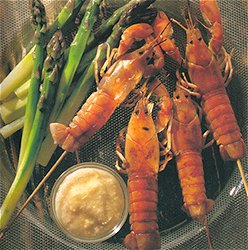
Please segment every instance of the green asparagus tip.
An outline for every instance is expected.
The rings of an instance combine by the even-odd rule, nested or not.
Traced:
[[[62,33],[59,29],[53,36],[47,46],[47,55],[46,59],[44,63],[44,70],[47,71],[52,71],[55,66],[56,65],[58,65],[60,67],[63,61],[62,59],[63,57],[66,46],[65,41],[63,37]]]
[[[154,19],[156,17],[157,11],[156,9],[152,8],[148,9],[148,7],[156,0],[152,0],[142,1],[137,0],[136,3],[135,3],[128,8],[121,17],[120,20],[121,27],[125,27],[131,25],[140,21],[145,22],[151,23]]]
[[[44,62],[43,73],[43,75],[46,74],[46,79],[47,79],[53,84],[57,83],[59,78],[59,71],[61,68],[63,63],[64,53],[66,46],[62,33],[59,29],[53,36],[47,46],[47,56]],[[43,85],[41,85],[41,95],[38,104],[38,108],[42,111],[46,110],[48,107],[47,99],[45,95],[45,90],[43,90]]]
[[[43,4],[40,0],[33,0],[31,3],[31,9],[32,17],[31,22],[35,28],[39,26],[38,25],[40,26],[40,32],[41,32],[45,33],[47,26],[46,15],[45,8]]]

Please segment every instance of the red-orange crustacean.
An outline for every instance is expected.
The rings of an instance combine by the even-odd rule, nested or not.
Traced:
[[[124,172],[128,175],[128,186],[130,201],[130,215],[131,233],[127,235],[124,241],[125,246],[132,250],[160,249],[160,234],[158,230],[157,217],[157,205],[158,199],[157,195],[158,189],[157,177],[158,171],[162,171],[167,162],[166,156],[162,162],[159,156],[165,156],[165,152],[163,152],[165,142],[159,142],[158,137],[158,133],[162,133],[167,128],[169,120],[171,116],[172,104],[168,91],[165,87],[159,80],[155,79],[147,86],[151,94],[160,98],[157,104],[158,110],[156,114],[156,118],[154,121],[152,115],[153,103],[149,102],[149,97],[142,97],[137,103],[131,116],[128,126],[125,139],[125,156],[122,155],[121,147],[117,145],[117,153],[123,163]],[[123,171],[117,164],[117,167],[122,173]]]
[[[206,193],[202,157],[202,149],[205,142],[205,138],[202,134],[201,123],[197,113],[197,109],[191,98],[190,94],[180,86],[181,78],[178,81],[177,87],[173,95],[173,100],[172,117],[167,131],[163,131],[167,133],[168,143],[167,147],[175,158],[177,167],[178,174],[184,200],[183,209],[191,218],[199,222],[205,226],[209,242],[209,246],[212,250],[212,245],[208,228],[206,214],[211,211],[214,203],[214,201],[206,197]]]
[[[145,23],[136,24],[131,26],[124,31],[120,44],[116,54],[116,61],[110,67],[99,82],[97,91],[91,94],[72,121],[68,127],[59,123],[51,123],[50,128],[54,141],[57,144],[66,151],[73,152],[83,144],[104,125],[116,109],[128,96],[132,90],[136,87],[142,78],[151,76],[164,66],[164,57],[159,45],[165,41],[164,46],[168,55],[180,61],[180,55],[178,50],[175,46],[175,51],[171,50],[170,39],[173,32],[171,23],[166,15],[159,12],[154,23],[156,34],[152,26]],[[131,47],[135,39],[143,39],[147,42],[144,46],[131,52],[127,52]],[[150,62],[153,57],[153,63]]]
[[[206,213],[212,210],[213,201],[206,198],[204,176],[201,151],[204,145],[204,138],[202,135],[200,120],[197,113],[197,109],[192,101],[188,92],[177,86],[173,96],[173,111],[171,130],[171,147],[173,155],[176,157],[177,168],[184,198],[184,208],[192,218],[204,224]]]
[[[186,32],[187,37],[186,54],[186,66],[191,82],[186,84],[201,95],[201,104],[204,115],[215,140],[219,146],[221,155],[224,160],[235,160],[242,159],[245,155],[246,151],[244,142],[228,96],[226,91],[225,86],[231,79],[232,73],[233,72],[230,60],[230,55],[227,54],[223,47],[223,28],[221,24],[221,18],[219,9],[216,0],[200,0],[200,9],[203,16],[210,28],[212,35],[208,45],[203,40],[200,30],[193,25],[192,18],[187,22],[188,28],[184,27],[175,20]],[[224,67],[219,64],[219,57],[224,56],[225,70],[224,77],[222,73]]]
[[[158,188],[157,177],[160,166],[160,148],[157,133],[158,133],[152,117],[152,111],[153,103],[149,103],[148,98],[142,97],[137,103],[129,121],[125,138],[124,155],[122,155],[122,150],[117,142],[117,154],[122,161],[122,169],[117,164],[117,168],[122,172],[128,174],[128,184],[130,208],[129,209],[130,217],[129,221],[131,225],[131,232],[125,237],[124,244],[128,249],[135,250],[156,249],[160,249],[160,234],[158,230],[157,217]],[[170,107],[170,99],[168,94],[168,103]],[[169,108],[167,112],[171,112]]]

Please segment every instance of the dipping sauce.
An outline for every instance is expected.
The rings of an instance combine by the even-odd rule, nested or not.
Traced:
[[[69,236],[77,240],[88,242],[92,242],[101,241],[111,237],[118,231],[125,222],[128,212],[128,202],[126,186],[124,182],[118,174],[113,170],[105,165],[93,163],[85,163],[76,165],[65,172],[60,177],[57,181],[52,191],[52,209],[55,220],[60,228]]]

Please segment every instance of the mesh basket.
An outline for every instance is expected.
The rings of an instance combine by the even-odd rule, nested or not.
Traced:
[[[235,164],[230,162],[224,162],[220,159],[217,148],[214,146],[203,151],[204,168],[206,183],[207,196],[215,200],[214,210],[208,216],[209,223],[214,249],[247,249],[247,201],[239,172]],[[73,154],[69,154],[40,192],[41,201],[36,201],[36,206],[31,202],[0,244],[0,249],[125,249],[121,243],[129,229],[128,221],[119,233],[108,241],[96,244],[86,244],[74,242],[65,236],[54,224],[49,215],[49,194],[52,186],[57,177],[66,169],[76,163],[76,159]],[[159,226],[161,234],[161,249],[208,249],[208,244],[203,226],[191,220],[181,211],[182,199],[174,162],[172,161],[159,176]],[[225,30],[225,48],[229,53],[233,47],[235,51],[232,60],[235,71],[233,78],[227,90],[243,135],[247,145],[248,120],[247,111],[248,90],[246,84],[248,76],[247,45],[247,31],[248,23],[247,14],[248,6],[246,0],[222,0],[218,1],[222,16],[223,25]],[[28,0],[0,0],[0,79],[2,80],[6,75],[32,46],[32,40],[33,32],[31,28],[29,19],[30,15]],[[80,150],[79,154],[81,162],[92,161],[99,162],[113,167],[115,163],[115,141],[119,132],[127,123],[130,116],[130,111],[120,107],[103,128],[88,142]],[[166,0],[168,1],[159,0],[153,5],[164,10],[167,15],[183,22],[180,10],[185,10],[187,6],[187,1]],[[1,204],[14,175],[12,169],[6,170],[7,160],[4,148],[2,148],[0,167],[1,171],[0,194]],[[175,64],[167,58],[165,67],[158,76],[164,82],[166,78],[168,89],[171,94],[175,86],[175,80],[173,76],[175,69]],[[44,0],[49,21],[53,20],[66,1]],[[174,26],[176,42],[184,54],[185,35],[181,29]],[[125,1],[113,1],[106,1],[108,12],[110,13]],[[200,19],[198,1],[191,1],[191,12]],[[247,158],[241,162],[245,172],[248,172]],[[20,141],[18,132],[14,137],[15,142]],[[58,150],[53,158],[55,158],[62,152]],[[171,77],[167,78],[167,72],[171,73]],[[47,172],[45,168],[39,171]]]

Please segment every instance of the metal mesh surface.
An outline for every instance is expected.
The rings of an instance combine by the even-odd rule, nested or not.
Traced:
[[[219,158],[216,147],[203,150],[204,167],[207,193],[208,197],[215,199],[215,207],[208,217],[214,249],[246,249],[247,243],[247,201],[240,175],[235,164],[222,162]],[[247,16],[248,6],[246,0],[223,0],[218,2],[221,10],[223,24],[225,32],[225,48],[229,52],[234,48],[233,64],[235,71],[233,79],[228,87],[228,93],[247,146],[248,112],[247,108],[248,92],[247,84],[248,74],[247,48],[248,26],[248,20]],[[106,242],[95,244],[87,244],[77,243],[69,239],[54,225],[49,215],[49,208],[43,213],[30,203],[27,208],[4,239],[0,243],[0,249],[117,249],[125,249],[120,242],[130,228],[127,222],[124,227],[115,237]],[[190,220],[181,210],[182,198],[174,164],[172,161],[159,176],[159,185],[160,189],[159,198],[159,225],[161,233],[161,249],[208,249],[207,240],[203,226]],[[0,79],[2,79],[31,47],[32,35],[29,19],[30,14],[28,0],[0,0]],[[98,133],[80,149],[80,161],[94,161],[114,166],[115,162],[115,141],[120,130],[127,125],[130,113],[127,109],[119,108],[99,133]],[[156,2],[155,6],[161,8],[171,17],[182,21],[180,10],[185,10],[188,1],[161,0]],[[77,162],[75,156],[71,154],[66,157],[63,163],[56,171],[46,184],[47,188],[41,192],[49,205],[49,199],[44,193],[49,195],[52,185],[58,176],[67,168]],[[175,64],[167,58],[165,69],[157,76],[164,82],[168,71],[172,75],[165,81],[171,94],[175,86],[174,76]],[[66,1],[44,0],[48,16],[52,20]],[[0,198],[1,204],[6,194],[6,190],[9,185],[9,179],[1,173],[0,192]],[[184,32],[174,25],[176,42],[183,53]],[[107,5],[110,12],[124,1],[113,1],[107,0]],[[199,18],[198,1],[191,1],[192,13]],[[247,158],[241,162],[245,172],[248,172]],[[57,151],[54,159],[58,156],[61,151]],[[18,133],[15,139],[18,140]]]

